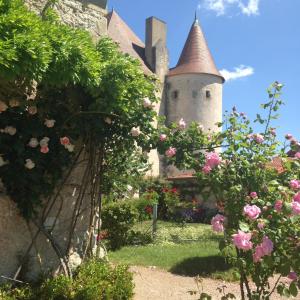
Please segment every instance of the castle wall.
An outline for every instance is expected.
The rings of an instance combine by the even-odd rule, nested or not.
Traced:
[[[97,1],[77,0],[59,0],[54,6],[55,11],[57,12],[63,23],[67,24],[73,27],[77,27],[85,29],[91,33],[93,40],[98,41],[100,37],[107,34],[107,20],[105,16],[107,12],[104,8],[105,7],[101,1],[96,6]],[[25,0],[25,2],[30,9],[38,13],[40,13],[45,7],[49,0]]]
[[[183,75],[172,76],[167,78],[167,101],[166,106],[167,122],[170,123],[179,121],[182,117],[188,124],[195,121],[203,125],[205,130],[220,131],[220,129],[215,124],[222,121],[222,79],[214,75],[206,74],[181,74]],[[208,98],[207,91],[210,95]]]

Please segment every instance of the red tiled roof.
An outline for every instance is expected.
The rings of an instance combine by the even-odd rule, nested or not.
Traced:
[[[144,44],[121,18],[114,10],[107,15],[108,22],[108,36],[112,38],[116,42],[118,43],[121,51],[128,54],[134,58],[138,59],[141,63],[144,72],[149,76],[152,72],[148,67],[145,62],[146,61],[145,56],[145,46]]]
[[[176,67],[170,70],[168,75],[171,76],[183,74],[195,73],[199,73],[212,74],[221,77],[224,81],[224,79],[221,75],[217,69],[200,26],[198,20],[195,20],[192,26],[190,31],[186,42],[177,65]]]

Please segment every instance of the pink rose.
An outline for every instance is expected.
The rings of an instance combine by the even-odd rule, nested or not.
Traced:
[[[250,206],[252,205],[249,205],[249,204],[244,207],[244,214],[252,220],[257,219],[259,216],[261,212],[261,209],[255,205]]]
[[[211,221],[212,229],[217,232],[223,232],[224,230],[224,225],[225,217],[223,215],[217,214],[217,215],[213,217]]]
[[[285,138],[288,140],[294,139],[293,138],[292,134],[289,134],[289,133],[285,135]]]
[[[183,130],[184,129],[186,128],[186,122],[181,118],[178,123],[179,129]]]
[[[293,201],[292,204],[292,211],[294,215],[300,215],[300,202]]]
[[[270,128],[270,133],[274,136],[276,136],[276,131],[273,127],[271,130]]]
[[[269,255],[273,252],[274,246],[273,242],[266,236],[265,237],[264,235],[263,240],[261,245],[264,253],[264,255],[268,256]]]
[[[59,139],[61,140],[60,141],[61,145],[65,145],[63,146],[68,145],[70,144],[70,141],[68,137],[63,137]]]
[[[213,152],[209,152],[205,154],[206,160],[206,165],[207,165],[212,169],[219,165],[221,163],[221,159],[218,154],[219,153]]]
[[[233,239],[232,240],[235,246],[239,249],[245,250],[249,250],[252,249],[253,245],[252,241],[251,243],[252,234],[250,233],[246,233],[240,230],[239,230],[237,234],[232,235]]]
[[[165,134],[160,134],[160,138],[159,138],[161,142],[163,142],[167,139],[167,135]]]
[[[293,281],[297,281],[298,280],[298,276],[296,272],[290,272],[288,276],[288,280],[289,279]]]
[[[33,115],[37,114],[37,107],[35,106],[32,106],[28,107],[28,113],[31,115]]]
[[[289,187],[295,190],[298,190],[300,187],[300,181],[295,179],[293,179],[294,180],[291,180],[289,185],[291,186]]]
[[[254,199],[258,197],[257,193],[255,192],[251,192],[250,195],[251,198]]]
[[[43,146],[42,148],[41,146],[40,152],[44,154],[46,154],[50,151],[49,150],[48,146]]]
[[[300,159],[300,152],[298,152],[295,154],[295,158]]]
[[[177,151],[176,148],[171,147],[165,152],[166,156],[171,158],[171,157],[175,156]]]
[[[212,169],[209,165],[205,165],[202,169],[202,172],[205,174],[209,174],[212,170]]]
[[[260,230],[264,229],[265,225],[265,222],[263,220],[259,220],[258,223],[257,228],[258,226],[259,231]]]
[[[273,242],[266,236],[264,236],[263,239],[262,243],[258,245],[257,246],[253,255],[253,258],[254,262],[258,262],[260,261],[262,257],[270,255],[273,252],[274,246]]]
[[[277,212],[281,212],[282,210],[283,205],[283,201],[281,200],[276,200],[275,205],[274,203],[274,208]]]
[[[264,137],[260,134],[255,134],[254,136],[254,140],[258,143],[260,144],[264,142]]]
[[[300,204],[300,192],[296,194],[293,198],[293,199],[295,202],[299,202]]]

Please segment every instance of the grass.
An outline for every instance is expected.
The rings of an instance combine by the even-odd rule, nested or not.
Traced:
[[[203,277],[208,277],[216,279],[221,279],[227,281],[234,281],[233,269],[225,262],[224,258],[220,256],[218,245],[220,237],[211,231],[210,226],[201,224],[189,224],[183,227],[173,223],[165,222],[159,222],[158,227],[157,238],[154,244],[143,246],[128,246],[114,252],[109,252],[109,259],[115,263],[122,263],[130,265],[153,266],[163,269],[175,274],[187,276],[194,276],[199,275]],[[140,231],[142,227],[145,230],[149,229],[150,222],[144,222],[146,223],[137,225]]]

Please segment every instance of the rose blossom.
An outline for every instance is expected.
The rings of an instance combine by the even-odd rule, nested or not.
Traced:
[[[295,190],[298,190],[300,187],[300,181],[295,179],[293,179],[294,180],[291,180],[289,185],[291,186],[289,187]]]
[[[285,138],[288,140],[294,139],[293,138],[292,134],[289,134],[289,133],[285,135]]]
[[[261,212],[261,209],[255,205],[250,206],[252,205],[249,205],[249,204],[244,207],[244,214],[252,220],[257,219],[259,216]]]
[[[160,134],[160,138],[159,138],[161,142],[163,142],[167,139],[167,135],[165,134]]]
[[[141,133],[140,128],[138,127],[133,127],[130,132],[132,133],[130,134],[134,137],[138,137]]]
[[[25,162],[26,160],[25,167],[30,170],[34,168],[35,167],[35,163],[30,159],[26,159]]]
[[[4,132],[12,136],[16,134],[17,131],[15,127],[10,126],[6,126],[4,129]]]
[[[45,126],[49,128],[53,128],[55,124],[56,121],[52,119],[46,119],[44,123]]]
[[[19,107],[20,106],[20,102],[18,100],[14,99],[13,99],[9,101],[9,106],[13,108],[15,107]]]
[[[212,169],[219,165],[221,163],[221,159],[218,154],[219,153],[213,152],[209,152],[205,154],[206,160],[206,165],[210,166]]]
[[[41,142],[39,143],[41,147],[47,147],[48,145],[49,140],[50,142],[50,138],[49,137],[45,137],[39,141]]]
[[[70,142],[69,138],[65,136],[65,137],[60,138],[60,141],[61,145],[65,145],[63,146],[70,144]]]
[[[255,192],[251,192],[250,195],[251,198],[254,199],[258,197],[257,193]]]
[[[0,102],[0,113],[5,112],[8,108],[8,107],[5,102],[1,101]]]
[[[256,134],[253,136],[255,141],[260,144],[264,142],[264,137],[260,134]]]
[[[204,129],[204,126],[203,125],[199,123],[198,125],[198,129],[201,131],[205,130]]]
[[[35,106],[32,106],[28,107],[28,113],[31,115],[35,115],[37,112],[37,107]]]
[[[281,200],[276,200],[275,205],[274,203],[274,208],[277,212],[281,212],[282,210],[283,205],[283,201]]]
[[[182,130],[186,128],[186,122],[182,119],[184,118],[181,118],[178,123],[179,129],[181,129]]]
[[[171,158],[171,157],[175,156],[177,151],[176,148],[172,147],[171,147],[165,152],[166,156]]]
[[[208,165],[204,165],[203,169],[202,167],[202,172],[205,174],[209,174],[212,170],[212,168]]]
[[[146,97],[145,99],[144,97],[143,104],[144,108],[151,108],[152,107],[152,103],[148,97]]]
[[[293,199],[295,202],[299,202],[300,204],[300,192],[294,196]]]
[[[274,248],[274,245],[272,241],[266,236],[264,236],[263,239],[262,243],[258,245],[255,249],[255,253],[253,254],[253,258],[254,262],[256,262],[260,261],[263,256],[267,256],[271,255],[272,252]]]
[[[104,120],[104,122],[108,124],[109,125],[113,124],[112,123],[112,119],[110,117],[106,117]]]
[[[292,211],[294,215],[300,215],[300,203],[295,201],[293,201],[292,204]]]
[[[295,154],[295,158],[300,159],[300,152],[298,152]]]
[[[217,232],[223,232],[224,230],[224,225],[225,217],[223,215],[217,214],[217,215],[213,217],[211,221],[212,229]]]
[[[48,146],[42,146],[40,150],[41,153],[46,154],[50,151],[49,150]]]
[[[289,279],[293,281],[297,281],[298,280],[298,276],[296,272],[290,272],[288,276],[287,275],[288,279]]]
[[[32,148],[36,148],[39,144],[38,140],[35,138],[31,138],[28,144],[28,146],[30,146]]]
[[[75,146],[71,144],[67,144],[69,145],[65,145],[65,148],[70,152],[74,152],[74,150]]]
[[[260,230],[264,229],[265,225],[265,224],[264,220],[258,220],[258,225],[257,226],[259,230]]]
[[[0,167],[4,166],[5,165],[9,163],[3,159],[2,155],[0,155]]]
[[[233,239],[232,240],[235,246],[239,249],[245,250],[249,250],[252,249],[253,245],[252,241],[251,243],[252,234],[250,233],[246,233],[240,230],[239,230],[237,234],[232,235]]]

